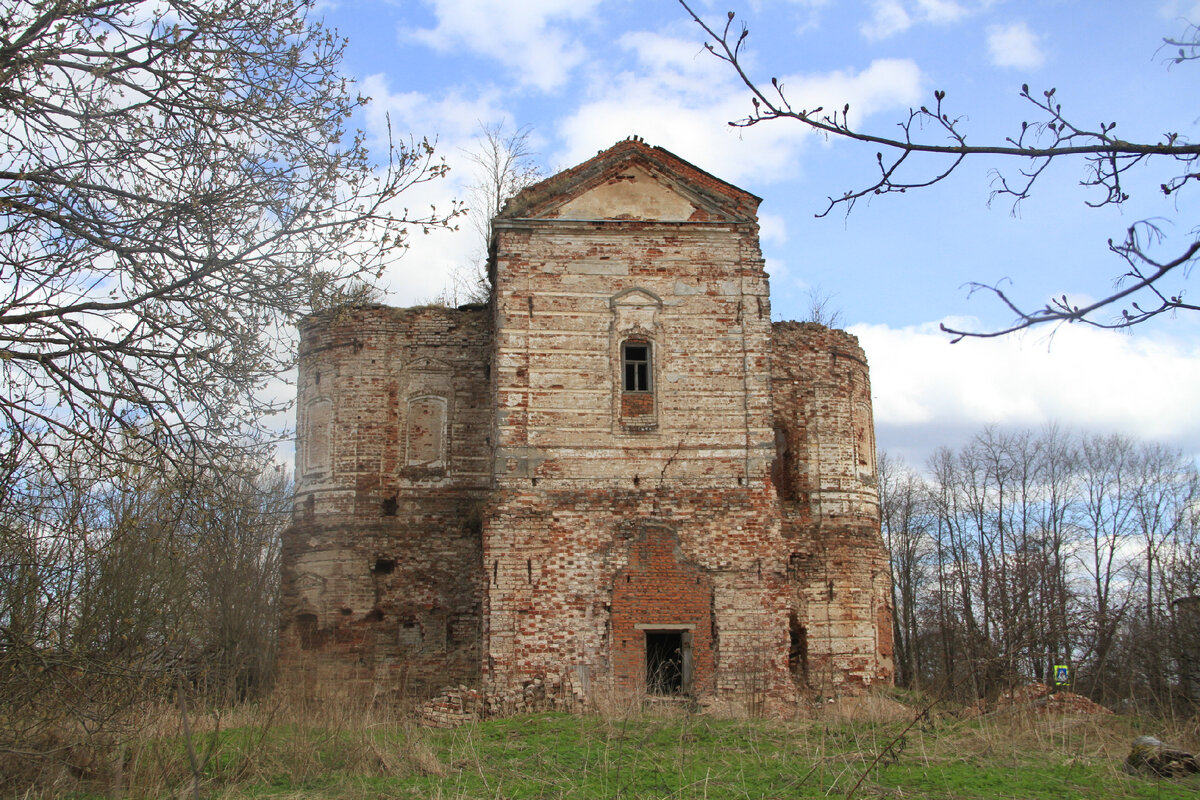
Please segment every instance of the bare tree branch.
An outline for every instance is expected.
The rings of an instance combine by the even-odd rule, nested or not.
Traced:
[[[289,366],[288,329],[298,314],[355,298],[404,252],[410,231],[446,227],[461,208],[412,213],[397,202],[405,190],[446,172],[428,140],[386,141],[382,165],[369,156],[365,134],[347,131],[344,124],[365,104],[339,72],[344,41],[308,18],[310,0],[165,0],[0,0],[0,374],[0,451],[23,451],[51,462],[65,452],[94,463],[138,453],[149,459],[186,451],[201,441],[217,448],[263,440],[262,419],[282,406],[261,396],[265,380]],[[131,437],[144,439],[146,448],[126,448]]]
[[[679,3],[707,35],[706,49],[731,67],[751,93],[752,113],[728,124],[742,128],[787,118],[811,130],[877,147],[877,175],[871,183],[830,197],[819,218],[840,206],[849,212],[860,199],[928,187],[949,177],[967,158],[986,156],[1023,162],[1011,177],[994,170],[992,198],[1008,197],[1016,206],[1029,197],[1052,160],[1081,159],[1086,173],[1080,184],[1100,194],[1086,203],[1090,208],[1121,204],[1130,199],[1123,178],[1135,165],[1164,162],[1173,173],[1160,186],[1164,196],[1174,195],[1200,179],[1200,146],[1170,131],[1154,142],[1129,142],[1116,135],[1117,122],[1102,122],[1094,126],[1080,125],[1067,116],[1054,88],[1034,94],[1026,84],[1019,93],[1036,111],[1036,120],[1022,122],[1019,131],[999,144],[969,144],[963,117],[948,110],[945,91],[935,90],[932,105],[910,110],[906,119],[898,122],[899,136],[882,136],[850,125],[850,105],[831,112],[821,107],[806,109],[793,107],[782,82],[771,77],[769,89],[747,73],[741,58],[750,31],[743,25],[735,28],[735,13],[729,12],[723,26],[708,25],[684,0]],[[1164,259],[1155,255],[1163,237],[1161,228],[1146,221],[1131,227],[1121,244],[1109,243],[1109,249],[1125,263],[1111,291],[1096,301],[1077,306],[1064,295],[1031,312],[995,285],[971,283],[970,288],[994,294],[1016,317],[1011,325],[995,331],[972,331],[944,328],[957,341],[967,337],[993,337],[1047,323],[1078,322],[1105,328],[1127,328],[1168,312],[1197,310],[1200,306],[1185,300],[1182,284],[1200,252],[1196,229],[1189,232],[1191,240],[1176,256]],[[1175,48],[1172,64],[1200,56],[1200,29],[1190,24],[1181,39],[1164,39],[1164,46]],[[1169,278],[1179,288],[1165,289]]]

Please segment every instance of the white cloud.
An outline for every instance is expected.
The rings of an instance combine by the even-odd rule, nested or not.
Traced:
[[[901,0],[873,0],[870,19],[860,24],[859,31],[866,38],[873,41],[885,39],[906,31],[916,23],[927,23],[941,25],[957,22],[971,12],[955,0],[917,0],[906,3]]]
[[[788,235],[786,219],[782,216],[769,213],[760,213],[758,218],[760,230],[760,236],[763,241],[778,245],[784,245],[788,239]]]
[[[989,55],[992,63],[996,66],[1030,70],[1038,68],[1044,63],[1045,57],[1039,45],[1039,38],[1024,21],[1005,25],[989,26],[987,33]]]
[[[1168,0],[1160,6],[1159,14],[1164,18],[1177,21],[1184,20],[1194,24],[1200,24],[1200,0]]]
[[[470,98],[453,91],[437,98],[419,92],[391,91],[386,76],[377,74],[363,79],[363,91],[373,99],[367,107],[366,122],[373,152],[386,142],[388,122],[396,137],[409,130],[418,135],[425,131],[437,131],[436,154],[439,160],[444,158],[450,169],[448,177],[410,187],[395,201],[393,210],[398,214],[405,208],[412,209],[414,215],[428,213],[431,206],[443,211],[467,197],[473,169],[465,153],[474,147],[480,124],[502,123],[513,129],[512,115],[499,106],[494,92]],[[437,296],[450,284],[453,271],[473,263],[482,246],[464,217],[459,217],[460,231],[436,230],[426,235],[417,230],[410,231],[409,248],[402,258],[384,274],[382,283],[388,294],[384,302],[402,306],[426,302]]]
[[[559,134],[565,145],[557,163],[563,166],[573,165],[633,133],[670,150],[733,183],[776,181],[795,178],[801,170],[800,156],[805,147],[817,141],[799,124],[783,120],[745,128],[730,128],[728,121],[745,117],[750,110],[749,93],[725,65],[697,46],[695,41],[642,32],[624,36],[618,44],[636,57],[636,69],[616,74],[598,72],[587,100],[560,122]],[[872,113],[906,108],[919,101],[923,77],[913,61],[882,58],[862,70],[782,76],[780,80],[793,107],[839,109],[849,102],[852,120],[858,123]]]
[[[790,102],[795,106],[806,108],[822,107],[828,110],[841,109],[844,104],[849,104],[852,124],[858,125],[864,118],[886,110],[909,107],[918,101],[922,94],[921,85],[922,75],[914,61],[907,59],[876,59],[864,70],[857,72],[839,70],[822,74],[785,77],[781,79]]]
[[[1074,326],[988,340],[967,340],[954,345],[932,324],[895,329],[880,325],[852,326],[870,360],[875,413],[881,448],[901,451],[909,462],[919,466],[937,445],[956,447],[987,424],[1034,429],[1053,422],[1079,431],[1102,433],[1118,432],[1181,447],[1187,452],[1200,455],[1200,419],[1194,413],[1194,398],[1200,395],[1200,347],[1189,341],[1141,333],[1131,335]]]
[[[860,32],[867,38],[871,40],[883,39],[905,31],[912,26],[912,19],[899,0],[875,0],[872,6],[872,14],[871,19],[860,26]]]
[[[953,0],[918,0],[917,5],[920,10],[924,19],[936,24],[952,23],[957,21],[967,14],[967,10]]]
[[[392,92],[387,76],[383,74],[372,74],[362,80],[362,93],[372,99],[366,109],[366,128],[376,144],[386,143],[389,123],[394,137],[410,130],[418,136],[427,131],[431,136],[436,134],[442,143],[459,144],[474,137],[481,122],[509,119],[509,115],[498,105],[498,96],[495,92],[469,97],[457,91],[451,91],[435,96],[416,91]]]
[[[586,19],[598,4],[598,0],[425,0],[432,6],[438,21],[436,28],[419,30],[407,35],[441,51],[464,50],[495,59],[507,66],[521,84],[535,87],[543,91],[551,91],[563,85],[571,71],[585,60],[586,54],[581,42],[567,33],[561,24]]]

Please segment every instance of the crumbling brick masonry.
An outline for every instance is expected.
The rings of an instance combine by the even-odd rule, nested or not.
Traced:
[[[395,309],[368,305],[310,317],[301,327],[295,517],[285,539],[281,668],[285,679],[310,682],[313,689],[424,697],[448,685],[476,688],[492,712],[548,705],[585,708],[603,693],[681,695],[784,708],[805,692],[847,692],[892,679],[888,567],[879,532],[868,364],[853,335],[810,323],[771,323],[768,286],[758,243],[758,199],[635,137],[518,194],[495,219],[490,264],[494,293],[487,307]]]

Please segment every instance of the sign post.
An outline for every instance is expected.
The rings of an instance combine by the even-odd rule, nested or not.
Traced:
[[[1056,686],[1066,686],[1069,682],[1069,674],[1070,670],[1068,665],[1054,665],[1054,681]]]

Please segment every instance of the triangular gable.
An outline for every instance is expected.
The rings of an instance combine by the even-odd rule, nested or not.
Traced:
[[[637,137],[620,142],[587,161],[524,190],[506,204],[497,219],[567,219],[742,222],[755,220],[755,213],[760,199],[699,169],[664,149],[647,145]]]

